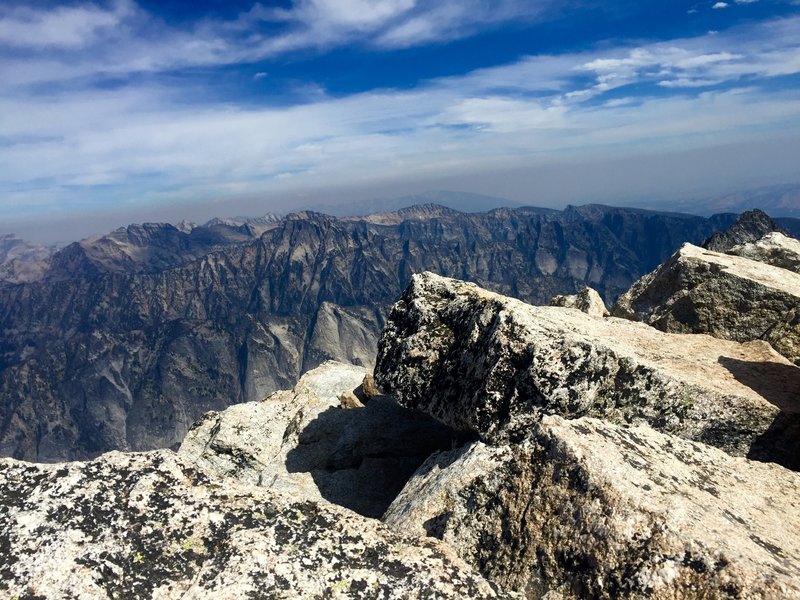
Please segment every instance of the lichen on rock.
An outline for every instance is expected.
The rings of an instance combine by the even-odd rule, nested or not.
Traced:
[[[783,408],[796,407],[800,381],[800,371],[762,342],[739,344],[702,335],[684,336],[663,333],[648,326],[619,319],[596,319],[575,310],[555,307],[536,307],[483,290],[475,285],[426,273],[417,275],[393,309],[381,340],[376,370],[376,382],[405,406],[423,410],[451,427],[474,431],[489,443],[502,443],[515,433],[515,422],[527,423],[526,418],[554,414],[570,418],[593,416],[617,423],[645,423],[661,431],[716,446],[734,455],[746,455],[756,449],[763,459],[778,460],[797,455],[797,436],[772,437],[766,447],[763,440]],[[764,377],[780,370],[783,379],[765,384]],[[790,416],[792,427],[797,419]]]

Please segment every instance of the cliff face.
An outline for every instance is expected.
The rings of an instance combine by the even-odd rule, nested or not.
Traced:
[[[0,283],[0,454],[43,461],[88,457],[110,449],[140,450],[177,445],[195,420],[207,411],[261,398],[275,390],[291,387],[302,373],[330,359],[372,366],[388,309],[415,272],[427,270],[476,282],[490,289],[539,304],[557,293],[574,293],[589,283],[609,301],[670,253],[683,240],[701,240],[728,221],[592,206],[556,212],[533,209],[503,209],[471,215],[429,207],[371,219],[339,219],[311,213],[258,224],[264,233],[256,239],[254,225],[222,222],[201,227],[133,226],[100,238],[72,245],[53,255],[42,278],[25,284]]]

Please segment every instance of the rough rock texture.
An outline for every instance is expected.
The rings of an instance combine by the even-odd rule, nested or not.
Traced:
[[[364,368],[329,362],[304,375],[291,391],[277,392],[261,402],[240,404],[221,412],[210,412],[193,426],[179,450],[181,457],[220,477],[227,476],[280,491],[291,497],[315,500],[325,499],[370,517],[380,517],[414,472],[433,452],[459,444],[458,436],[431,418],[398,406],[388,397],[373,397],[365,409],[349,410],[340,407],[341,396],[359,389],[365,377]]]
[[[600,295],[593,288],[587,287],[575,295],[558,295],[551,299],[549,305],[559,307],[574,308],[594,317],[604,317],[610,315]]]
[[[573,293],[590,284],[607,300],[626,290],[635,279],[655,267],[685,240],[697,241],[730,224],[733,217],[704,218],[588,205],[559,212],[533,208],[501,209],[477,215],[445,210],[407,211],[387,224],[308,213],[260,223],[221,220],[201,226],[142,225],[124,228],[103,237],[71,245],[54,254],[46,274],[38,281],[17,285],[0,282],[0,454],[31,460],[52,461],[90,457],[111,449],[140,450],[177,445],[201,415],[293,386],[301,374],[331,358],[371,366],[388,309],[407,284],[412,273],[427,270],[468,279],[531,302],[542,303],[558,293]]]
[[[739,344],[703,335],[681,336],[663,333],[648,326],[619,319],[596,319],[572,309],[532,306],[484,290],[472,284],[424,273],[416,276],[392,311],[380,343],[375,382],[405,406],[422,410],[454,428],[477,432],[484,441],[501,442],[514,437],[539,415],[556,414],[570,418],[595,415],[616,423],[647,423],[660,430],[722,448],[731,453],[793,464],[798,455],[800,371],[762,342]]]
[[[756,241],[734,246],[727,253],[746,258],[795,272],[800,274],[800,241],[778,232],[773,232]]]
[[[777,231],[783,233],[780,227],[762,210],[756,209],[741,214],[735,223],[726,230],[715,233],[701,244],[702,248],[718,252],[726,252],[735,246],[756,241],[768,234]]]
[[[591,418],[569,421],[551,415],[532,428],[518,445],[493,448],[477,442],[462,449],[433,456],[420,469],[388,511],[384,520],[397,531],[442,538],[491,579],[509,588],[525,590],[530,599],[552,592],[548,598],[753,599],[800,598],[800,475],[777,466],[731,457],[715,449],[661,434],[647,427],[624,428]]]
[[[795,350],[800,344],[800,330],[796,325],[797,317],[794,311],[800,306],[800,274],[784,269],[745,258],[708,251],[686,243],[679,251],[657,269],[639,280],[619,299],[612,312],[616,316],[642,321],[663,331],[685,333],[707,333],[716,337],[739,341],[762,339],[782,342],[775,345],[793,362],[800,362],[800,354]],[[772,242],[778,244],[789,239],[772,237]]]
[[[232,480],[218,480],[168,450],[138,454],[109,453],[91,462],[54,465],[34,465],[9,459],[0,460],[0,595],[6,598],[158,598],[162,599],[241,598],[505,598],[439,542],[393,534],[376,522],[324,503],[292,500],[274,492]]]

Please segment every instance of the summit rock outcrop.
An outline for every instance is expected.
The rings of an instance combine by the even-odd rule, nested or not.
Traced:
[[[451,549],[440,542],[392,533],[381,524],[325,502],[290,497],[230,478],[218,478],[170,451],[166,450],[143,453],[109,453],[92,461],[39,466],[10,459],[0,459],[0,594],[8,598],[160,598],[164,599],[325,598],[379,597],[388,598],[504,598],[509,597],[456,557]]]
[[[421,410],[454,428],[475,431],[481,439],[431,456],[415,473],[384,515],[384,521],[398,532],[441,538],[490,580],[530,598],[569,600],[596,598],[678,599],[800,598],[800,519],[800,474],[774,462],[798,469],[800,370],[763,342],[738,343],[704,335],[663,333],[647,325],[614,318],[598,319],[573,308],[531,306],[466,283],[426,273],[417,275],[391,312],[379,349],[375,381],[403,405]]]
[[[800,304],[800,273],[736,255],[714,252],[685,243],[678,252],[654,271],[639,280],[621,296],[612,310],[613,315],[644,322],[663,331],[685,333],[706,333],[719,338],[739,341],[764,340],[771,342],[784,356],[797,363],[800,359],[800,329],[797,325],[797,309]],[[735,248],[734,252],[759,256],[773,257],[784,264],[793,254],[796,246],[790,238],[773,236],[768,241]]]
[[[716,446],[736,456],[749,455],[780,462],[795,461],[800,441],[793,433],[800,421],[800,370],[763,342],[740,344],[703,335],[670,335],[643,324],[617,319],[595,319],[576,309],[532,306],[482,289],[475,285],[426,273],[417,275],[393,308],[380,342],[375,381],[403,405],[423,411],[455,429],[473,431],[492,444],[513,437],[533,419],[550,414],[571,418],[597,416],[614,423],[646,423],[659,431]]]

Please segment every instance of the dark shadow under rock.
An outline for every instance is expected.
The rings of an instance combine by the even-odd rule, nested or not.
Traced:
[[[800,368],[790,365],[744,361],[724,356],[719,358],[719,363],[725,367],[737,381],[749,387],[777,406],[781,411],[767,430],[754,441],[748,454],[748,458],[765,462],[773,462],[794,470],[800,470]]]
[[[400,407],[390,397],[376,397],[363,409],[346,410],[338,408],[330,408],[321,413],[299,433],[298,446],[287,454],[286,467],[289,472],[309,472],[322,495],[326,500],[368,517],[380,518],[414,472],[432,453],[460,446],[466,441],[466,437],[419,412]]]

